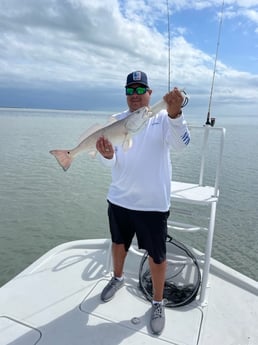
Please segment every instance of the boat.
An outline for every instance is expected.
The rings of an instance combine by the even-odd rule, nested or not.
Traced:
[[[200,277],[198,288],[194,296],[188,302],[165,307],[166,324],[161,336],[153,335],[149,329],[150,303],[141,286],[141,270],[146,253],[138,249],[136,241],[130,247],[125,267],[125,284],[117,293],[114,299],[107,303],[101,302],[100,293],[112,275],[111,252],[111,243],[109,239],[84,239],[61,244],[46,253],[23,271],[0,288],[0,345],[68,345],[103,344],[110,345],[125,344],[141,345],[145,344],[202,345],[258,345],[258,283],[211,257],[217,205],[219,198],[219,181],[225,134],[225,129],[205,125],[189,127],[191,131],[197,130],[202,138],[202,146],[200,163],[199,180],[190,182],[172,181],[171,203],[173,212],[185,205],[193,205],[208,210],[209,216],[206,229],[198,225],[175,221],[173,216],[169,221],[169,232],[186,231],[193,232],[204,231],[206,235],[204,252],[201,252],[185,243],[183,244],[196,260],[198,270]],[[204,184],[204,175],[209,137],[213,132],[219,135],[219,150],[214,185]],[[167,266],[186,272],[183,279],[192,283],[193,264],[174,249],[176,245],[168,245],[168,257],[172,258],[172,265]]]

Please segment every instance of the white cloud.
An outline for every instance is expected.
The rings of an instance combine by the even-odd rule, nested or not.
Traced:
[[[257,24],[258,24],[258,11],[251,9],[249,9],[244,11],[241,13],[254,23]]]
[[[110,1],[109,7],[106,3],[98,1],[91,2],[87,1],[66,1],[64,7],[61,1],[46,1],[45,8],[37,8],[34,1],[27,11],[23,8],[21,12],[6,10],[5,21],[10,20],[15,24],[8,27],[6,31],[2,36],[2,47],[1,62],[9,65],[12,75],[16,74],[19,79],[24,71],[24,78],[37,79],[40,71],[44,80],[69,80],[86,81],[97,80],[96,76],[103,76],[99,80],[109,78],[112,72],[118,76],[124,70],[128,71],[127,63],[135,66],[143,65],[142,61],[148,60],[148,64],[160,64],[164,60],[165,40],[157,31],[153,31],[139,22],[135,24],[120,15],[116,1]],[[119,66],[123,67],[121,72],[116,68]]]
[[[168,62],[166,1],[155,1],[131,0],[120,2],[113,0],[104,1],[96,0],[92,1],[86,0],[27,0],[22,2],[18,0],[0,1],[0,5],[2,9],[0,16],[0,67],[2,72],[0,76],[0,86],[5,87],[14,87],[29,86],[51,88],[70,85],[76,87],[91,88],[105,86],[119,89],[123,87],[126,74],[132,70],[143,69],[149,74],[152,85],[158,98],[166,91],[168,79]],[[171,79],[174,84],[184,87],[194,94],[201,93],[200,100],[209,93],[214,64],[214,57],[197,48],[184,37],[187,28],[181,26],[171,41]],[[215,97],[222,97],[230,102],[241,94],[241,99],[253,97],[252,87],[257,87],[257,77],[248,72],[237,70],[218,61],[218,69],[215,82],[216,88]],[[249,7],[245,1],[225,1],[226,5],[235,6],[231,12],[240,16],[240,12],[236,11],[235,5],[241,6],[241,15],[249,18],[252,22],[257,23],[257,12],[252,7],[258,2],[249,1]],[[174,6],[171,12],[178,11],[185,6],[189,8],[202,8],[216,5],[218,12],[222,1],[183,1],[173,2]]]

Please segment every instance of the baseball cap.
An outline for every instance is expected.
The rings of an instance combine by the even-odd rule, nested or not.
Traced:
[[[141,71],[135,71],[127,75],[126,87],[127,86],[137,83],[141,84],[147,87],[149,87],[148,84],[148,79],[146,73],[145,73]]]

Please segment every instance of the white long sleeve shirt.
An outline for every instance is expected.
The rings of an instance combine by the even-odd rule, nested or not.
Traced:
[[[112,167],[112,181],[108,192],[107,199],[112,203],[132,210],[153,211],[167,211],[170,206],[170,197],[172,173],[172,167],[170,157],[170,148],[180,150],[188,145],[190,139],[190,135],[185,121],[183,115],[175,119],[168,118],[167,111],[163,110],[154,117],[149,120],[145,128],[135,135],[132,139],[133,140],[132,147],[126,151],[120,146],[115,146],[115,153],[113,159],[109,160],[102,157],[102,160],[105,165]],[[114,116],[119,120],[127,116],[130,112],[127,111]]]

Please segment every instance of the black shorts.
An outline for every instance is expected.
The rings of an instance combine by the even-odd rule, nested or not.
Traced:
[[[113,204],[109,202],[108,211],[110,229],[112,242],[118,244],[124,244],[126,252],[128,251],[135,233],[136,235],[139,249],[145,249],[152,258],[155,263],[158,264],[162,263],[166,258],[166,249],[167,227],[167,220],[169,216],[169,211],[164,212],[152,211],[140,211],[127,209]]]

